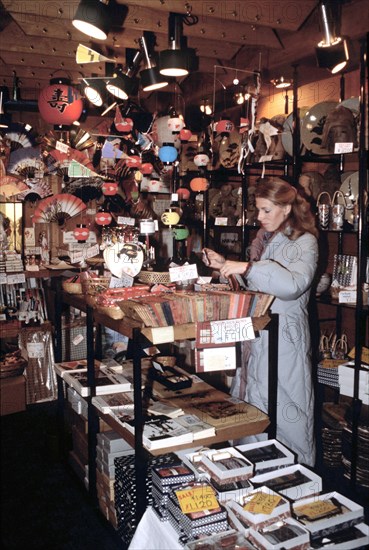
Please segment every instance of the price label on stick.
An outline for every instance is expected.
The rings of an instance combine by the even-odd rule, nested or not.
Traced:
[[[219,504],[215,496],[215,493],[212,487],[208,486],[202,486],[200,487],[196,487],[189,489],[180,490],[176,491],[176,494],[182,513],[186,514],[211,510],[218,508]]]

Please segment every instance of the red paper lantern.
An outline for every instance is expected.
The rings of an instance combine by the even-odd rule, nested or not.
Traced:
[[[110,224],[112,220],[112,216],[107,212],[101,211],[97,213],[95,217],[95,220],[97,224],[103,226],[108,225]]]
[[[228,134],[234,130],[234,126],[233,121],[225,119],[221,119],[216,125],[216,133],[219,134]]]
[[[186,188],[181,187],[176,190],[179,199],[182,200],[186,201],[187,200],[190,198],[190,190]]]
[[[102,191],[104,195],[108,196],[112,196],[117,194],[118,188],[118,183],[114,182],[104,182],[104,184],[102,186]]]
[[[150,175],[153,171],[153,165],[150,163],[143,163],[141,167],[141,173],[145,175]]]
[[[87,225],[82,224],[78,224],[75,229],[73,233],[73,234],[75,238],[78,242],[86,242],[89,236],[89,231],[86,226]]]
[[[82,113],[83,107],[83,101],[79,91],[70,85],[70,81],[64,78],[50,79],[50,85],[45,88],[40,92],[38,100],[38,106],[40,114],[44,121],[50,124],[56,125],[69,126],[75,121],[79,119]]]
[[[126,166],[132,168],[138,168],[138,170],[141,166],[141,158],[138,156],[132,156],[125,159]]]
[[[180,140],[183,141],[188,142],[192,135],[192,133],[189,129],[185,128],[183,128],[180,132],[179,137],[180,135]]]
[[[209,183],[207,179],[202,177],[196,177],[191,180],[190,185],[191,189],[196,192],[206,191],[209,187]]]

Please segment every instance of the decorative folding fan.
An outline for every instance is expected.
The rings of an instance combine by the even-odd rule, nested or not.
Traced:
[[[10,145],[11,151],[14,151],[21,148],[26,148],[31,147],[35,144],[35,140],[29,129],[27,129],[26,125],[22,123],[12,123],[5,134],[5,139],[9,141]]]
[[[64,193],[68,193],[73,195],[79,198],[85,202],[85,203],[91,200],[98,199],[102,196],[102,184],[104,183],[104,179],[100,177],[84,177],[80,178],[70,179],[63,189]]]
[[[76,64],[83,64],[101,62],[115,62],[115,60],[104,55],[80,43],[77,48],[76,55]]]
[[[16,177],[7,175],[9,176],[4,176],[0,178],[0,195],[3,195],[5,197],[10,197],[16,195],[22,191],[28,189],[27,185],[21,180]]]
[[[82,212],[86,207],[85,203],[79,198],[67,193],[63,193],[54,195],[42,200],[36,209],[32,219],[32,223],[41,223],[56,222],[60,225],[63,225],[66,220]]]
[[[11,168],[8,167],[8,172],[19,176],[26,180],[31,179],[42,179],[44,172],[44,165],[41,159],[31,158],[19,160],[16,164],[11,166]]]
[[[66,143],[72,150],[76,150],[81,151],[89,148],[95,145],[95,140],[91,138],[90,134],[81,128],[77,130],[71,129],[67,134],[67,139]],[[42,147],[48,151],[56,150],[56,145],[58,141],[61,141],[61,137],[52,131],[51,131],[42,137]]]
[[[52,195],[52,190],[49,183],[46,179],[40,179],[36,180],[26,180],[26,189],[17,195],[17,199],[21,201],[26,201],[30,202],[38,200],[43,199]]]

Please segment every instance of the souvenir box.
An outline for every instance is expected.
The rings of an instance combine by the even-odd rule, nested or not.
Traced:
[[[232,529],[228,531],[214,534],[189,543],[185,548],[189,550],[208,550],[217,548],[224,550],[233,550],[237,549],[248,550],[254,550],[254,546],[249,543],[243,535]]]
[[[205,451],[202,447],[195,447],[191,449],[187,449],[180,451],[175,452],[183,462],[185,464],[194,471],[195,475],[198,480],[210,480],[210,475],[204,467],[201,461],[202,455]]]
[[[275,469],[295,464],[295,455],[285,446],[275,439],[272,439],[253,443],[235,446],[235,448],[249,460],[254,466],[254,475]]]
[[[310,536],[309,531],[304,528],[301,524],[292,518],[288,518],[284,520],[277,522],[258,531],[254,529],[250,529],[249,534],[249,539],[259,550],[310,550]]]
[[[311,549],[313,550],[321,548],[328,549],[334,548],[338,550],[352,550],[358,548],[363,549],[369,547],[369,525],[362,523],[347,528],[343,528],[334,533],[328,534],[319,538],[317,538],[311,541]]]
[[[364,512],[363,507],[345,497],[337,492],[330,492],[318,496],[307,498],[297,502],[293,503],[292,509],[293,517],[299,521],[304,527],[310,531],[311,537],[313,539],[319,538],[353,526],[364,521]]]
[[[278,521],[291,517],[291,507],[289,501],[284,497],[265,486],[253,490],[248,495],[244,495],[236,500],[228,502],[228,506],[242,523],[246,523],[253,528],[259,530]]]
[[[255,476],[249,481],[256,487],[264,485],[294,501],[312,495],[320,493],[322,489],[322,478],[309,469],[299,464],[298,464]]]
[[[235,500],[241,496],[246,495],[254,489],[253,485],[251,484],[249,480],[231,481],[225,483],[219,484],[216,480],[211,478],[210,482],[213,488],[215,489],[218,501],[223,503],[229,500]]]
[[[221,449],[212,449],[201,453],[201,462],[204,468],[208,471],[212,478],[216,480],[220,484],[235,481],[246,480],[252,477],[253,473],[253,464],[248,460],[239,452],[234,447],[228,447]]]

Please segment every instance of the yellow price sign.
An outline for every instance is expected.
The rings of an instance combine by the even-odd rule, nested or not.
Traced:
[[[189,489],[177,490],[176,494],[182,513],[186,514],[215,509],[219,507],[219,504],[215,496],[214,489],[208,485]]]
[[[313,520],[322,517],[322,518],[332,513],[337,512],[337,506],[329,500],[318,500],[301,506],[295,507],[295,512],[298,518],[301,518],[302,516],[308,520]]]
[[[280,495],[275,495],[259,492],[252,496],[252,497],[243,507],[244,510],[249,512],[253,514],[271,514],[276,506],[278,505],[281,499]]]

